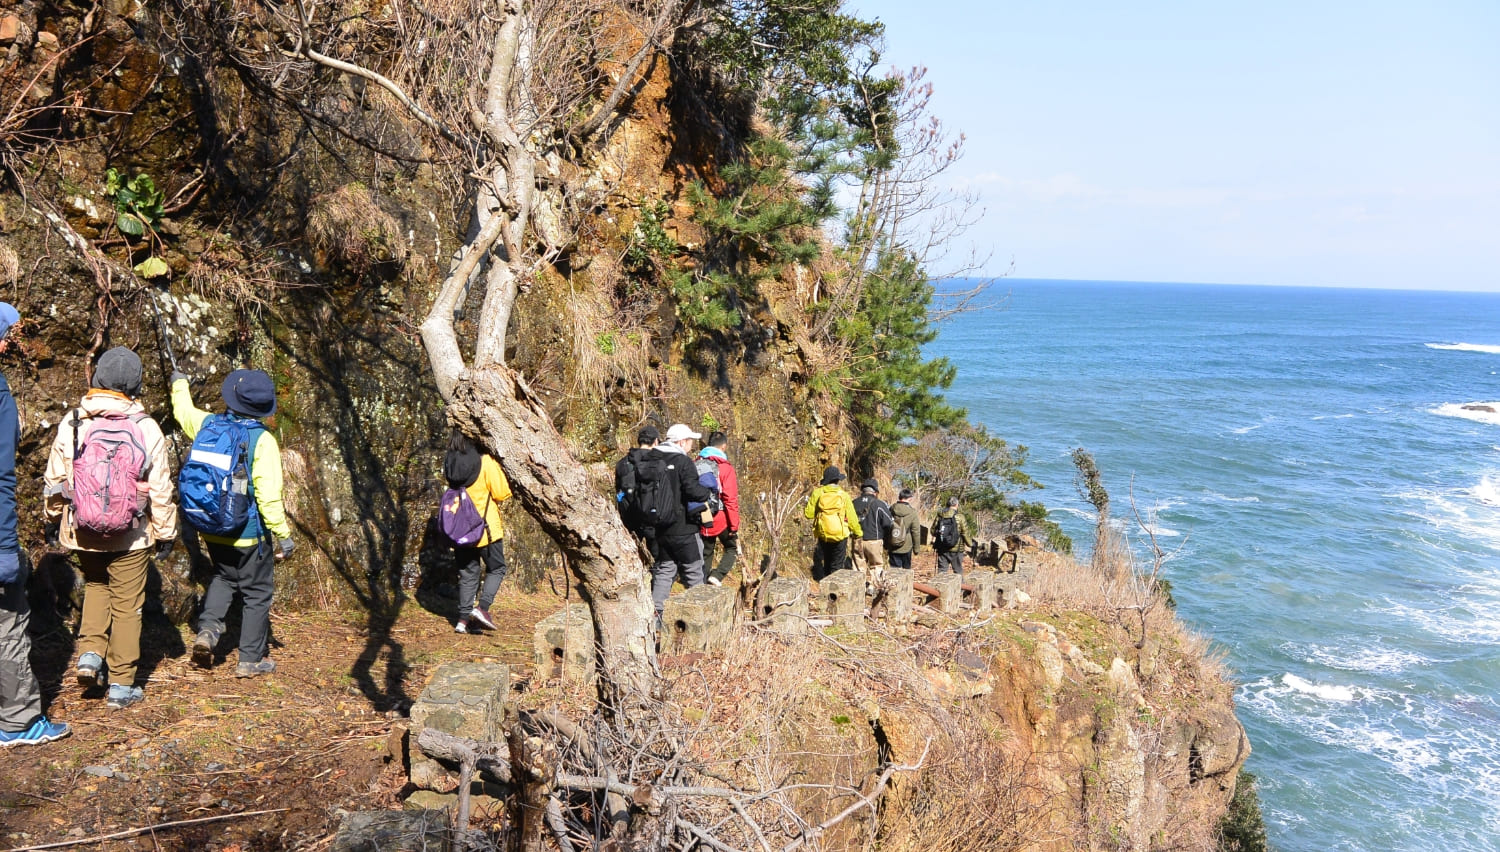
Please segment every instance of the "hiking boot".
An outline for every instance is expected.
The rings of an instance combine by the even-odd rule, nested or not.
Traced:
[[[484,627],[491,630],[497,630],[496,626],[485,608],[481,607],[475,607],[471,612],[469,617],[471,621],[475,622]]]
[[[112,684],[109,688],[106,703],[109,708],[122,709],[143,701],[143,690],[139,687],[129,686],[122,684]]]
[[[220,637],[219,631],[206,629],[199,632],[193,644],[191,657],[194,664],[204,668],[212,668],[213,663],[214,649],[217,645]]]
[[[72,729],[65,723],[54,723],[41,716],[34,723],[23,731],[13,732],[0,731],[0,748],[22,745],[38,745],[57,740],[70,735]]]
[[[454,632],[460,634],[466,634],[469,632],[467,619],[459,619],[454,627]]]
[[[88,689],[104,685],[103,673],[104,661],[99,654],[92,652],[86,652],[80,656],[76,671],[76,679],[81,687]]]
[[[235,678],[248,678],[270,673],[276,671],[276,664],[267,657],[255,662],[248,662],[242,661],[238,663],[234,674]]]
[[[717,587],[722,586],[721,580],[711,575],[705,579],[707,583]]]

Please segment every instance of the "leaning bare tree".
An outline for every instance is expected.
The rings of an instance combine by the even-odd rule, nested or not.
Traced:
[[[593,205],[583,179],[598,170],[611,130],[682,24],[685,0],[399,0],[376,7],[343,0],[297,0],[289,4],[178,0],[207,19],[243,74],[295,109],[308,101],[299,94],[332,77],[351,81],[370,99],[417,131],[435,160],[449,164],[462,181],[472,221],[419,330],[452,424],[479,438],[498,457],[524,508],[561,547],[592,610],[601,653],[603,699],[612,706],[628,693],[648,695],[656,679],[649,592],[637,546],[605,496],[596,491],[524,378],[505,365],[507,329],[518,294],[549,264],[571,248],[581,211]],[[482,306],[473,336],[461,337],[455,316],[474,286],[482,287]]]

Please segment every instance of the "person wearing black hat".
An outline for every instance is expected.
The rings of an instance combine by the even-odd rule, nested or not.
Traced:
[[[0,374],[0,749],[23,745],[39,745],[69,736],[71,729],[66,723],[49,721],[43,712],[42,695],[29,659],[31,644],[27,631],[30,613],[26,590],[29,568],[19,546],[16,489],[15,453],[20,437],[18,410],[5,377]],[[0,353],[8,351],[13,343],[5,336],[20,319],[19,312],[8,303],[0,302]]]
[[[862,533],[859,539],[853,542],[852,562],[855,569],[865,574],[868,582],[878,581],[886,563],[885,539],[894,522],[889,506],[878,497],[878,482],[871,477],[862,483],[860,496],[853,500],[854,509],[859,518]]]
[[[210,668],[227,613],[237,592],[243,607],[236,677],[253,677],[275,671],[275,662],[266,657],[269,640],[271,606],[274,595],[274,562],[288,558],[293,551],[292,533],[283,506],[283,473],[280,451],[274,433],[253,423],[250,456],[250,489],[255,499],[245,527],[236,535],[200,534],[215,568],[199,618],[199,631],[191,651],[194,663]],[[275,414],[277,403],[273,381],[264,371],[241,369],[230,372],[220,388],[228,413],[215,416],[194,406],[187,375],[178,372],[171,376],[173,414],[189,439],[196,437],[210,418],[236,416],[258,421]]]
[[[44,473],[44,513],[56,525],[58,542],[76,555],[84,580],[84,600],[77,645],[80,654],[75,676],[84,689],[108,685],[107,704],[118,709],[144,700],[143,690],[136,682],[149,561],[155,547],[157,558],[165,558],[177,536],[177,508],[173,495],[172,467],[162,429],[137,400],[142,388],[142,362],[130,348],[114,347],[102,354],[95,365],[88,390],[74,410],[61,418]],[[134,504],[121,515],[110,513],[111,506],[121,506],[118,485],[128,474],[137,480],[127,489]]]
[[[847,567],[848,545],[851,538],[862,538],[863,532],[851,498],[839,484],[846,477],[837,466],[830,466],[825,469],[820,486],[812,491],[804,511],[805,518],[814,522],[814,532],[817,539],[813,556],[812,574],[814,580],[820,581],[829,575]]]

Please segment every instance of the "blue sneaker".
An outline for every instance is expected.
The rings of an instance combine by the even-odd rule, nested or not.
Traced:
[[[0,731],[0,748],[21,745],[38,745],[58,740],[71,734],[71,728],[65,723],[57,723],[49,722],[44,715],[38,718],[32,725],[23,731],[15,732],[6,732]]]
[[[104,685],[103,673],[104,667],[104,660],[99,654],[92,652],[86,652],[80,656],[77,666],[76,673],[77,683],[86,689]]]
[[[122,684],[112,684],[109,688],[106,703],[109,708],[121,709],[143,701],[143,690],[139,687],[129,686]]]

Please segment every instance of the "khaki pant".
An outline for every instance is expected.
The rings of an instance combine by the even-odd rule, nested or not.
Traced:
[[[134,687],[139,656],[142,619],[141,612],[144,601],[150,550],[144,549],[115,552],[76,551],[85,581],[85,595],[77,649],[80,654],[92,652],[105,658],[110,683]]]
[[[872,582],[880,578],[886,563],[886,555],[883,542],[879,540],[853,540],[852,557],[854,569],[865,574],[868,582]]]

